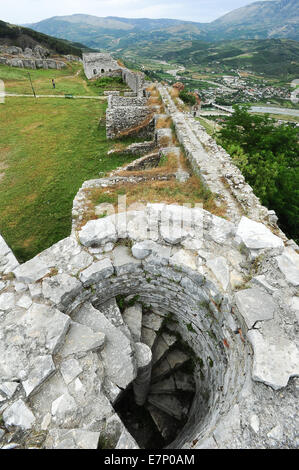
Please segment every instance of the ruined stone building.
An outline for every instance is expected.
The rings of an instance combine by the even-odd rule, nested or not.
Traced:
[[[104,53],[85,53],[83,55],[84,71],[88,79],[91,79],[97,76],[109,75],[111,72],[119,70],[120,68],[119,64],[112,58],[110,54]]]

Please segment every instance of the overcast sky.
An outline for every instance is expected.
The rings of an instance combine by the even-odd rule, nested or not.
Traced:
[[[0,19],[15,24],[20,24],[36,22],[54,16],[69,15],[77,13],[94,15],[103,17],[108,16],[113,16],[137,18],[143,17],[152,18],[168,18],[189,20],[203,22],[209,22],[232,10],[254,2],[250,0],[0,0]]]

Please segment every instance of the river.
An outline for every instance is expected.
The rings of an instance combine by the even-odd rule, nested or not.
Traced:
[[[251,112],[258,113],[263,113],[276,114],[294,116],[299,117],[299,109],[284,108],[270,107],[256,106],[252,106],[250,110]]]

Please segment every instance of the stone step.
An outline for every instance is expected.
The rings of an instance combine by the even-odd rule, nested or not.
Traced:
[[[154,343],[157,337],[157,333],[153,330],[149,328],[145,327],[142,327],[141,332],[141,342],[147,345],[152,349]]]
[[[153,331],[157,332],[160,330],[162,323],[164,319],[163,317],[152,312],[148,313],[149,312],[145,312],[143,315],[142,322],[142,326],[153,330]]]
[[[110,381],[120,388],[124,389],[136,378],[137,372],[135,354],[130,339],[121,331],[119,327],[115,327],[105,316],[100,310],[94,308],[90,303],[86,302],[72,317],[75,321],[90,328],[95,332],[101,332],[106,336],[104,347],[100,354],[105,368],[106,374]]]
[[[172,394],[176,392],[177,390],[175,381],[172,375],[169,377],[164,379],[156,383],[153,383],[150,388],[150,394]]]
[[[137,303],[132,306],[126,308],[123,313],[123,319],[125,323],[128,327],[131,333],[133,341],[136,342],[140,342],[141,338],[142,322],[142,308],[141,304]]]
[[[193,376],[182,371],[183,370],[180,370],[176,371],[173,377],[175,382],[176,388],[177,390],[187,392],[195,392],[196,388]]]
[[[165,394],[153,395],[150,394],[148,397],[148,403],[154,406],[165,413],[179,421],[185,420],[188,415],[189,407],[190,407],[189,398],[186,403],[182,404],[182,402],[176,397],[172,395]]]
[[[168,352],[168,353],[164,359],[156,365],[154,367],[152,371],[152,383],[155,383],[168,376],[173,372],[180,368],[189,361],[190,358],[183,352],[179,350],[175,349]]]
[[[169,348],[175,344],[177,340],[176,336],[170,334],[165,332],[163,332],[157,339],[154,344],[152,352],[153,352],[153,364],[155,364],[162,360],[169,350]]]
[[[118,328],[129,338],[131,338],[131,333],[129,327],[125,322],[118,306],[115,298],[113,298],[108,301],[100,305],[95,305],[95,308],[102,312],[110,323],[117,328]]]
[[[150,388],[150,394],[174,394],[178,392],[187,392],[194,393],[196,389],[194,381],[192,375],[187,374],[179,370],[172,375],[158,382],[152,384]]]
[[[151,416],[151,417],[160,433],[167,444],[174,440],[177,434],[180,429],[180,423],[174,418],[170,416],[156,407],[152,405],[148,404],[147,408]]]

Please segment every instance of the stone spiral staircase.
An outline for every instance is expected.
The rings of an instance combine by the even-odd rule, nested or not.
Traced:
[[[193,378],[193,351],[181,340],[180,335],[176,332],[175,323],[169,318],[162,317],[140,304],[129,298],[128,302],[129,306],[125,307],[126,302],[120,300],[124,329],[128,328],[132,338],[138,344],[146,345],[151,351],[151,358],[147,374],[147,384],[142,388],[141,397],[139,388],[136,384],[137,378],[127,389],[123,391],[115,402],[114,407],[126,427],[141,448],[162,448],[170,444],[177,436],[187,422],[189,413],[195,393],[195,382]],[[103,308],[100,309],[108,319],[111,314],[111,304],[115,313],[117,306],[115,300],[109,301],[110,311]]]

